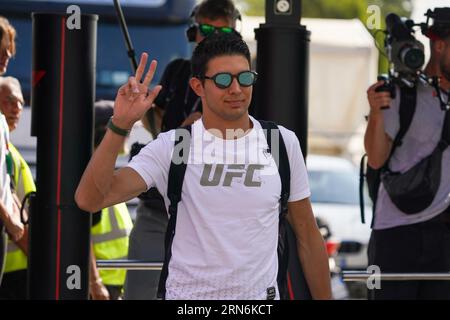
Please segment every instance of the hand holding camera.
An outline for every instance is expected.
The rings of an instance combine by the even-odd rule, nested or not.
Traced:
[[[390,103],[392,99],[392,90],[395,95],[395,87],[390,84],[386,84],[385,80],[380,80],[374,84],[367,90],[367,94],[370,107],[372,114],[381,114],[381,110],[389,108]]]

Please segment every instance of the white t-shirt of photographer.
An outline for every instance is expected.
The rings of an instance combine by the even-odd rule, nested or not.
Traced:
[[[401,146],[397,147],[390,161],[389,166],[392,171],[399,172],[404,172],[408,170],[432,153],[440,140],[444,121],[445,113],[441,108],[439,100],[434,91],[434,88],[421,82],[417,87],[417,92],[416,109],[410,126],[403,139]],[[443,153],[440,185],[433,201],[429,207],[416,214],[409,215],[402,212],[393,204],[382,183],[380,185],[376,207],[374,229],[384,229],[427,221],[443,212],[450,204],[450,162],[450,148],[447,148]],[[399,111],[400,105],[400,92],[397,87],[396,98],[392,100],[390,108],[383,111],[386,134],[393,140],[399,131],[400,125]],[[446,96],[442,98],[446,101]]]

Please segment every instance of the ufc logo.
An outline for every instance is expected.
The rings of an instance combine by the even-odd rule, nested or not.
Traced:
[[[222,176],[224,176],[222,185],[225,187],[230,187],[233,179],[243,177],[245,174],[244,185],[248,187],[260,187],[262,182],[253,180],[254,174],[256,170],[261,170],[265,167],[262,165],[248,165],[247,170],[244,165],[228,165],[226,166],[222,164],[216,165],[214,172],[211,179],[210,179],[213,168],[213,164],[208,164],[203,166],[204,167],[200,182],[201,186],[218,186],[222,180]]]

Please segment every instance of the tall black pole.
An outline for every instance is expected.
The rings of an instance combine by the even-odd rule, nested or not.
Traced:
[[[114,5],[121,30],[124,37],[125,42],[127,49],[127,53],[129,57],[133,72],[134,74],[136,71],[138,66],[135,55],[135,51],[133,47],[132,43],[128,30],[127,26],[119,0],[114,0]]]
[[[266,0],[266,23],[261,25],[255,31],[257,43],[257,71],[259,75],[255,96],[256,100],[254,113],[257,118],[274,121],[294,131],[299,139],[302,151],[305,158],[307,154],[308,97],[309,44],[310,38],[310,33],[305,26],[300,25],[301,13],[301,0]],[[288,276],[291,299],[310,299],[311,296],[298,259],[295,237],[292,230],[288,230],[290,252]]]
[[[94,15],[79,15],[80,22],[78,26],[68,19],[75,19],[65,14],[36,14],[32,15],[33,33],[32,57],[33,85],[31,94],[32,116],[32,135],[37,136],[37,195],[32,203],[30,229],[29,274],[29,299],[87,299],[89,290],[89,259],[91,216],[80,210],[74,200],[75,190],[92,153],[93,119],[93,108],[95,92],[96,36],[98,16]]]

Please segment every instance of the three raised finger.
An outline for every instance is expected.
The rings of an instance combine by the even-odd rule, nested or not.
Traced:
[[[148,71],[143,82],[143,86],[144,84],[147,88],[149,86],[152,80],[156,70],[157,65],[157,61],[156,60],[152,60]]]
[[[142,53],[140,61],[137,70],[136,68],[136,72],[135,77],[138,82],[140,82],[144,73],[146,66],[148,58],[148,54],[144,52],[145,53]]]
[[[159,93],[162,88],[162,86],[161,85],[157,85],[150,91],[149,92],[148,96],[146,97],[146,101],[151,103],[155,100]]]
[[[134,77],[130,77],[128,83],[128,88],[133,95],[133,93],[135,94],[139,93],[139,91],[138,80]]]

